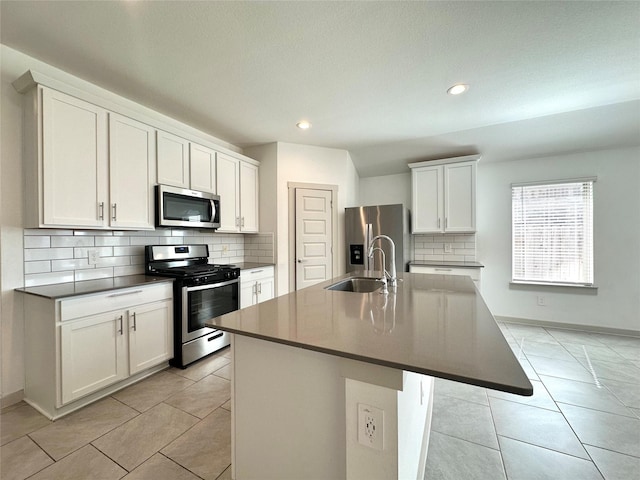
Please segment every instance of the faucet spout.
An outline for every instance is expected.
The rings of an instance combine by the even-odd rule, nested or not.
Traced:
[[[388,241],[391,247],[391,251],[390,270],[388,273],[386,270],[386,265],[383,265],[383,272],[385,275],[389,274],[389,281],[393,287],[397,285],[397,275],[395,259],[395,243],[389,236],[385,235],[378,235],[373,237],[370,243],[368,255],[370,257],[372,256],[374,248],[374,242],[383,239]]]

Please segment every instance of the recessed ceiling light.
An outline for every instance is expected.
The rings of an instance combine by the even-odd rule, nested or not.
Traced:
[[[469,85],[463,84],[457,84],[450,87],[447,91],[447,93],[451,95],[457,95],[461,94],[465,92],[469,89]]]
[[[297,127],[303,130],[307,130],[307,129],[311,128],[311,123],[307,121],[301,121],[296,124]]]

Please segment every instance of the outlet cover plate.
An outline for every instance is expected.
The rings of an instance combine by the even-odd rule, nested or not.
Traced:
[[[358,403],[358,442],[361,444],[376,450],[382,451],[384,447],[384,411],[376,407],[365,404]]]

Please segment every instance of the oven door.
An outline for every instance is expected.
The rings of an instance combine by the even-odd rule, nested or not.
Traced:
[[[205,326],[205,323],[215,317],[237,310],[239,306],[239,283],[238,279],[218,283],[182,288],[182,343],[187,342],[216,331],[216,330]]]

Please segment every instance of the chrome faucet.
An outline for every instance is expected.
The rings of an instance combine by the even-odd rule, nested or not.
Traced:
[[[378,235],[373,237],[370,243],[368,255],[370,257],[373,255],[374,247],[373,245],[376,240],[386,239],[390,243],[391,247],[391,258],[390,267],[391,271],[387,272],[386,268],[386,264],[383,260],[383,276],[389,275],[389,281],[392,287],[397,286],[397,276],[395,258],[395,243],[389,236],[385,235]]]
[[[382,258],[382,276],[381,280],[383,284],[382,288],[380,293],[384,294],[388,294],[387,278],[386,273],[387,275],[386,268],[386,259],[385,254],[383,249],[378,247],[370,248],[369,253],[369,258],[373,258],[374,251],[380,251]]]

